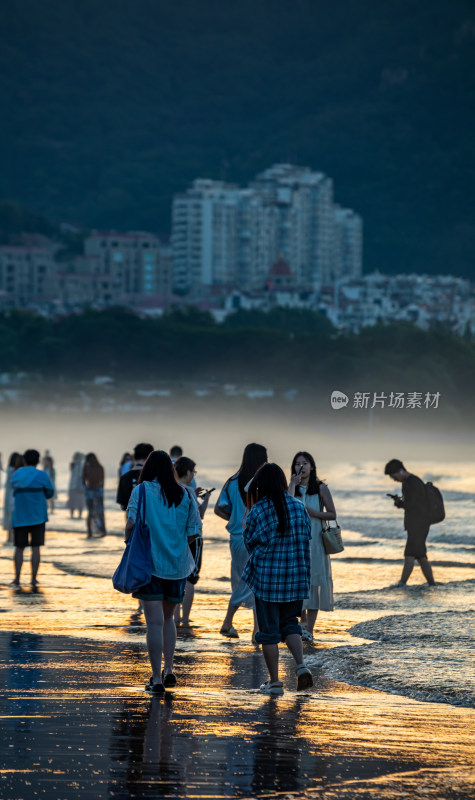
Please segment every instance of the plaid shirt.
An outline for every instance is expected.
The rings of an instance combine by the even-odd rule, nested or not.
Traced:
[[[309,516],[303,504],[286,493],[285,498],[288,517],[288,525],[284,535],[277,532],[278,520],[274,505],[271,500],[265,498],[254,505],[250,510],[243,536],[245,544],[250,556],[242,577],[257,597],[268,602],[285,602],[307,598],[309,593],[310,575],[310,554],[311,524]]]

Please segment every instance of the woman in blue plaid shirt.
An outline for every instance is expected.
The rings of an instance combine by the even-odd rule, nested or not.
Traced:
[[[309,516],[303,504],[289,495],[286,478],[281,468],[276,464],[271,463],[261,466],[248,488],[248,501],[249,513],[243,535],[245,544],[250,556],[242,577],[254,593],[259,630],[256,634],[256,641],[261,644],[270,678],[259,688],[262,693],[273,695],[283,695],[283,686],[278,673],[279,661],[278,642],[285,642],[296,663],[297,690],[313,686],[312,674],[303,661],[301,630],[298,620],[301,614],[303,600],[308,596],[310,577],[310,553],[311,525]]]

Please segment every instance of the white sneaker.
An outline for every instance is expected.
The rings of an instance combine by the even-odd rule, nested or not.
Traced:
[[[302,641],[309,642],[309,643],[313,642],[313,634],[309,631],[307,629],[303,629],[302,632]]]
[[[270,679],[260,686],[259,691],[260,692],[267,695],[283,695],[284,692],[283,687],[283,683],[280,681],[271,682]]]

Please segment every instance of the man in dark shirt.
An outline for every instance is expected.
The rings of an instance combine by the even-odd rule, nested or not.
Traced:
[[[428,504],[425,485],[421,479],[408,472],[400,460],[393,459],[386,464],[384,472],[395,481],[402,483],[402,497],[394,497],[394,503],[396,507],[404,509],[404,527],[407,532],[407,541],[404,553],[405,559],[401,579],[395,586],[405,586],[413,570],[416,559],[417,560],[429,585],[435,585],[431,565],[427,558],[426,541],[430,528]]]
[[[132,490],[136,485],[143,466],[148,456],[154,449],[151,444],[143,443],[135,445],[134,452],[134,463],[132,468],[123,475],[120,479],[118,487],[116,501],[121,507],[124,512],[127,508]]]

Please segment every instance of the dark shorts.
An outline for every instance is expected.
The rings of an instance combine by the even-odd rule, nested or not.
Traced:
[[[33,547],[38,547],[44,545],[45,537],[45,523],[40,524],[21,526],[13,528],[14,540],[14,545],[17,547],[22,549],[26,547],[30,544]],[[29,533],[30,535],[30,542],[29,539]]]
[[[429,532],[430,525],[422,525],[407,530],[407,543],[403,554],[408,557],[419,558],[427,558],[426,540]]]
[[[189,543],[190,550],[195,561],[195,568],[188,578],[187,577],[187,582],[196,585],[199,579],[199,575],[201,567],[202,561],[202,557],[203,541],[201,537],[195,539]]]
[[[302,632],[298,619],[301,615],[303,600],[298,600],[286,602],[267,602],[255,596],[256,612],[259,630],[256,634],[256,641],[261,644],[271,644],[284,642],[288,635],[298,633],[300,636]]]
[[[159,601],[164,600],[170,603],[182,603],[187,578],[172,580],[163,579],[153,575],[150,583],[142,587],[131,595],[135,598],[145,600]]]

